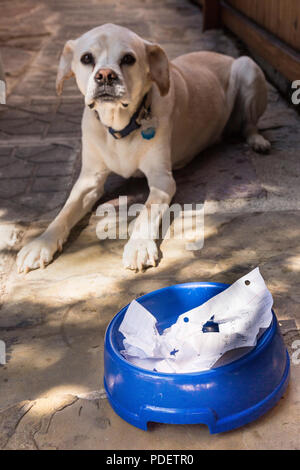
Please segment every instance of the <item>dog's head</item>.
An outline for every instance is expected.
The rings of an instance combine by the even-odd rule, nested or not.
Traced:
[[[126,28],[111,24],[106,24],[91,30],[75,40],[69,40],[65,45],[60,60],[56,84],[58,95],[62,92],[64,80],[75,75],[78,86],[85,97],[86,105],[98,108],[120,106],[125,108],[129,107],[133,109],[142,98],[150,89],[153,82],[157,85],[161,95],[167,95],[169,88],[169,64],[167,56],[160,46],[144,40],[134,33]]]

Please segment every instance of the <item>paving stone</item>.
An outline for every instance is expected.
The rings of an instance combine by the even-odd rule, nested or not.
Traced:
[[[48,163],[48,164],[60,162],[70,162],[74,163],[78,155],[78,148],[69,145],[66,143],[62,145],[60,144],[42,145],[44,146],[39,145],[32,147],[18,147],[16,151],[16,156],[25,159],[30,162],[39,163]],[[41,168],[44,166],[42,164]]]
[[[0,168],[0,179],[6,179],[8,180],[17,178],[21,179],[30,177],[32,174],[33,165],[31,163],[17,159],[13,157],[10,157],[10,161],[9,165],[6,165],[5,168]]]
[[[66,191],[62,191],[58,192],[53,192],[55,193],[50,192],[44,193],[45,192],[34,193],[32,192],[28,194],[23,194],[17,197],[16,201],[28,208],[34,209],[38,213],[44,213],[55,208],[59,208],[62,206],[66,199],[67,194]]]
[[[6,198],[15,197],[24,193],[28,185],[28,181],[25,179],[14,178],[11,178],[7,179],[1,179],[0,182],[0,197],[2,198]]]
[[[16,119],[2,122],[1,121],[0,128],[1,131],[8,135],[36,135],[40,136],[43,135],[45,128],[45,124],[38,120],[30,119],[14,120]]]
[[[47,2],[38,4],[33,0],[15,0],[12,2],[9,0],[2,0],[1,5],[0,30],[0,41],[2,57],[6,75],[7,87],[9,94],[23,79],[23,77],[28,70],[31,63],[44,43],[45,39],[49,39],[50,33],[49,28],[52,21],[52,13],[47,6]]]
[[[65,176],[65,180],[66,182],[68,177],[72,176],[72,174],[74,167],[74,163],[72,162],[63,162],[65,161],[59,162],[59,160],[56,164],[52,162],[48,163],[46,162],[40,163],[36,171],[36,174],[37,178],[43,178],[43,181],[46,177],[50,177],[61,176],[61,177]],[[71,183],[70,179],[70,177],[69,180]]]
[[[48,135],[51,134],[74,134],[78,136],[80,132],[81,128],[81,118],[80,116],[76,123],[75,119],[71,120],[67,119],[67,121],[64,115],[59,119],[55,119],[50,125],[48,131]]]
[[[38,193],[43,192],[48,193],[60,191],[64,191],[70,189],[71,191],[71,182],[68,176],[61,176],[57,175],[53,176],[48,176],[48,175],[43,177],[39,176],[34,182],[31,189],[33,193],[37,192]]]

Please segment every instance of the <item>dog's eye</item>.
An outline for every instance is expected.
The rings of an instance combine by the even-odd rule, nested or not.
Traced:
[[[135,57],[131,54],[125,54],[121,60],[121,65],[133,65],[136,61]]]
[[[81,62],[85,65],[94,65],[94,58],[92,54],[90,53],[85,53],[81,58]]]

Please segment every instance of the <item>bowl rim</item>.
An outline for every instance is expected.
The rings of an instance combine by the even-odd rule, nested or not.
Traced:
[[[272,308],[272,320],[268,328],[266,329],[258,340],[256,345],[248,352],[240,358],[222,366],[205,370],[194,372],[175,373],[165,372],[157,372],[137,366],[126,360],[115,346],[112,340],[112,331],[114,325],[118,319],[126,310],[130,304],[129,302],[114,316],[107,327],[105,334],[104,349],[106,351],[108,345],[117,357],[125,367],[148,376],[152,376],[156,378],[162,376],[171,378],[179,378],[185,376],[194,377],[192,376],[216,375],[220,375],[224,372],[229,372],[250,361],[264,349],[276,332],[277,326],[277,319],[274,311]],[[135,300],[141,299],[151,294],[154,294],[172,287],[186,288],[190,286],[192,287],[199,286],[203,287],[207,286],[224,287],[224,290],[231,285],[217,282],[197,282],[191,282],[176,284],[157,289],[136,298]]]

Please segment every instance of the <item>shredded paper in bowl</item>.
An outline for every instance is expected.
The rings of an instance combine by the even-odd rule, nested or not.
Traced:
[[[140,367],[158,372],[177,373],[186,373],[207,370],[213,367],[227,351],[238,351],[242,348],[252,348],[256,345],[258,336],[261,330],[269,327],[272,320],[272,311],[273,299],[257,267],[248,274],[237,281],[228,288],[201,305],[180,315],[175,323],[160,334],[156,327],[156,318],[135,299],[130,303],[119,329],[124,337],[124,350],[120,352],[128,361]],[[231,360],[238,358],[233,354]]]

